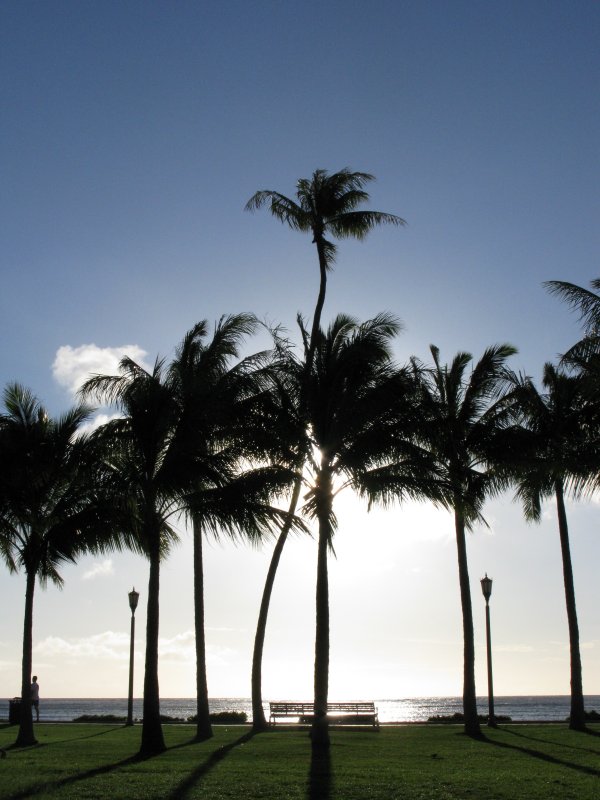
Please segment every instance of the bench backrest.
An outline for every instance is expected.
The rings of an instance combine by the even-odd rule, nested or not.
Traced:
[[[310,702],[270,702],[270,714],[280,714],[297,715],[314,713],[314,703]],[[328,703],[327,707],[328,711],[355,713],[375,713],[375,706],[374,702],[359,701],[361,702]]]

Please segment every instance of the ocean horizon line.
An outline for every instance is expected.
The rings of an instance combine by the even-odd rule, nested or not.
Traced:
[[[373,697],[369,694],[369,699],[384,701],[392,701],[397,702],[401,701],[427,699],[461,699],[462,695],[434,694],[428,695],[400,695],[393,697]],[[44,697],[45,700],[87,700],[91,701],[112,700],[117,701],[122,700],[127,701],[127,695],[98,695],[84,697],[80,695],[65,695],[57,696],[49,695]],[[511,698],[570,698],[570,694],[566,693],[560,694],[548,694],[524,693],[522,694],[508,694],[504,695],[494,694],[494,699]],[[209,700],[236,700],[251,701],[251,695],[216,695],[209,697]],[[161,701],[190,700],[196,700],[195,695],[161,696]],[[347,702],[358,702],[364,695],[358,695]],[[488,694],[478,694],[477,699],[487,699]],[[143,696],[134,696],[134,701],[143,701]],[[596,694],[585,694],[584,697],[600,697]],[[332,694],[331,699],[336,702],[341,699]],[[263,699],[263,703],[274,702]],[[346,694],[343,699],[347,699]]]
[[[462,696],[422,696],[420,697],[378,698],[374,699],[380,723],[427,722],[430,718],[451,717],[463,711]],[[565,722],[570,713],[570,695],[495,695],[494,702],[496,716],[516,722],[550,721]],[[42,698],[40,700],[40,721],[57,722],[73,721],[84,716],[92,717],[111,716],[120,718],[126,716],[128,703],[126,697],[110,698]],[[161,698],[160,703],[161,714],[168,720],[186,721],[197,713],[197,701],[195,697]],[[248,721],[252,722],[252,703],[250,697],[232,697],[209,697],[209,708],[212,713],[233,711],[245,713]],[[585,710],[600,712],[600,695],[585,695]],[[133,718],[139,721],[143,715],[143,698],[133,698]],[[478,712],[484,716],[488,711],[488,695],[477,696]],[[0,719],[8,715],[11,699],[7,698],[4,707],[0,706]],[[269,703],[275,700],[267,700],[262,703],[267,715],[269,712]],[[362,696],[359,700],[371,700]]]

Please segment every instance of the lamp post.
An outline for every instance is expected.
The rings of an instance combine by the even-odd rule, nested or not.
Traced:
[[[135,611],[137,607],[139,596],[134,587],[128,594],[129,604],[131,611],[130,653],[129,674],[128,709],[126,725],[133,726],[133,681],[134,659]]]
[[[486,572],[485,576],[481,581],[481,585],[486,604],[486,631],[487,653],[488,698],[488,726],[492,727],[496,727],[494,711],[493,685],[492,670],[491,636],[490,627],[490,618],[489,601],[492,589],[492,579],[488,577]]]

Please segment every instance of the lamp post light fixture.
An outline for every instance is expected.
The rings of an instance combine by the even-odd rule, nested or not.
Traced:
[[[486,632],[487,654],[488,699],[488,727],[496,727],[494,711],[493,683],[492,670],[491,636],[490,625],[490,618],[489,601],[492,590],[492,579],[488,577],[486,572],[485,576],[481,581],[481,585],[486,604]]]
[[[139,594],[134,588],[128,594],[129,604],[131,611],[130,653],[129,674],[128,709],[126,725],[133,726],[133,682],[134,660],[135,611],[137,607],[139,598]]]

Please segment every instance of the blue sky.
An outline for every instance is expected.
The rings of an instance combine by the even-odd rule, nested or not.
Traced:
[[[296,312],[311,315],[317,291],[317,268],[311,238],[290,232],[263,212],[251,216],[242,209],[253,192],[264,187],[292,194],[296,180],[319,168],[373,172],[372,207],[404,216],[407,228],[376,230],[365,243],[343,242],[330,281],[324,319],[344,310],[364,319],[386,309],[404,320],[396,356],[425,358],[433,341],[448,361],[458,349],[480,354],[488,344],[509,340],[520,349],[512,365],[533,375],[578,337],[577,319],[541,286],[545,279],[567,279],[586,286],[598,274],[599,6],[594,2],[262,2],[37,2],[5,0],[0,7],[1,181],[0,385],[17,379],[38,394],[54,414],[73,403],[71,388],[86,366],[109,368],[124,346],[148,362],[171,351],[194,322],[244,310],[293,329]],[[451,519],[426,507],[368,515],[349,498],[341,510],[336,562],[332,566],[332,692],[341,695],[459,694],[461,689],[461,622]],[[568,692],[567,636],[557,532],[550,506],[540,527],[528,527],[508,496],[486,509],[491,530],[476,530],[468,545],[475,603],[484,571],[495,578],[493,601],[497,691],[503,693]],[[105,563],[88,560],[65,571],[66,587],[37,594],[34,661],[45,695],[121,696],[126,686],[127,593],[133,582],[141,592],[138,649],[142,654],[146,565],[134,556],[114,555]],[[248,694],[250,647],[270,545],[257,552],[216,544],[208,554],[209,689],[213,695]],[[276,593],[267,649],[265,695],[310,696],[315,542],[292,541]],[[163,570],[161,687],[164,697],[193,694],[190,543],[184,541]],[[572,540],[587,692],[600,693],[600,626],[597,613],[598,507],[592,503],[571,508]],[[0,575],[0,603],[12,613],[0,626],[0,693],[18,693],[23,576]],[[484,694],[483,603],[476,618],[478,689]]]

